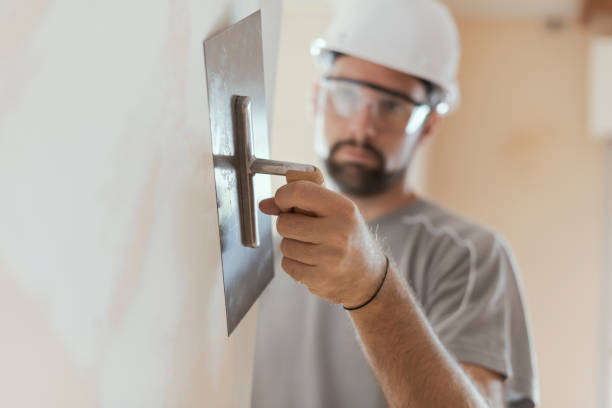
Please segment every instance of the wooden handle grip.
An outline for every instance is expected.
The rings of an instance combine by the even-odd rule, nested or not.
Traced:
[[[286,173],[286,179],[288,183],[302,180],[306,181],[310,181],[320,185],[323,185],[324,179],[322,172],[315,166],[315,172],[305,172],[293,170],[288,170]]]
[[[315,183],[319,185],[323,185],[324,179],[322,172],[315,166],[315,172],[306,172],[291,170],[286,171],[286,179],[288,183],[302,180],[306,181],[310,181]],[[312,216],[317,216],[317,215],[308,211],[303,210],[299,208],[292,208],[293,212],[305,215]]]

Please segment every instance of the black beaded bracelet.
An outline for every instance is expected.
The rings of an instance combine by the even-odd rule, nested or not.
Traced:
[[[344,310],[353,311],[362,308],[370,303],[377,295],[380,291],[383,285],[387,275],[389,266],[389,259],[385,254],[386,263],[385,270],[383,278],[374,294],[364,303],[360,305],[353,307],[347,307],[343,305]]]

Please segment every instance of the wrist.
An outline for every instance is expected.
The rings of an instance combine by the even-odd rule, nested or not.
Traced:
[[[389,258],[385,255],[383,255],[384,259],[384,266],[382,271],[378,275],[373,284],[368,285],[370,288],[361,295],[362,301],[356,301],[353,303],[347,304],[343,304],[343,309],[350,311],[360,309],[364,307],[374,300],[377,296],[382,288],[387,276],[389,268]]]

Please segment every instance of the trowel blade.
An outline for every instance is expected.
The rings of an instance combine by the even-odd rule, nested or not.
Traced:
[[[236,156],[236,152],[232,121],[232,95],[250,96],[252,106],[253,154],[259,158],[269,158],[269,145],[266,112],[260,10],[204,41],[205,62],[213,155]],[[225,299],[228,336],[233,331],[274,276],[271,219],[257,210],[260,246],[256,248],[243,246],[241,240],[240,217],[236,167],[215,165],[214,173],[215,177]],[[253,180],[255,203],[270,196],[270,178],[265,175],[255,175]]]

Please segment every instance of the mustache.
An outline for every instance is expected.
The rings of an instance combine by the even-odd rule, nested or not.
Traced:
[[[342,192],[354,196],[360,197],[373,196],[385,190],[403,178],[408,167],[404,167],[396,171],[386,172],[386,160],[384,154],[379,150],[367,142],[359,143],[354,139],[342,141],[335,143],[331,149],[325,164],[328,173]],[[348,146],[361,148],[375,155],[378,159],[378,165],[373,168],[357,163],[339,163],[333,159],[336,152],[344,146]]]
[[[379,168],[384,168],[385,161],[385,157],[383,153],[367,141],[360,143],[353,139],[337,141],[332,147],[329,154],[329,160],[333,162],[335,154],[342,148],[346,146],[357,147],[365,150],[373,154],[377,159],[379,164]]]

